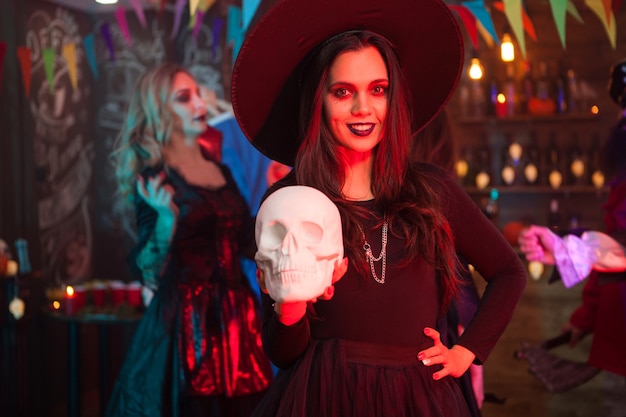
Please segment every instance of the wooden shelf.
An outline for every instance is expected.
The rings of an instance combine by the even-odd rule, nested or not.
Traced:
[[[592,186],[563,186],[557,189],[554,189],[549,186],[527,186],[517,185],[513,186],[499,185],[489,186],[484,189],[479,189],[476,187],[463,187],[468,194],[473,195],[489,195],[492,189],[496,188],[500,195],[505,194],[554,194],[558,195],[571,194],[604,194],[609,192],[608,186],[599,190]]]
[[[480,124],[489,124],[493,125],[502,124],[539,123],[584,122],[594,121],[599,119],[599,114],[583,113],[577,113],[575,114],[562,114],[540,115],[518,115],[503,117],[501,118],[493,116],[479,117],[462,117],[456,120],[457,123],[461,125]]]

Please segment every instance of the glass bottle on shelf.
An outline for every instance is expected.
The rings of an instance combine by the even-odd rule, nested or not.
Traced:
[[[569,183],[572,185],[585,185],[585,174],[587,170],[586,163],[586,159],[584,154],[581,149],[579,140],[577,134],[573,132],[572,137],[572,147],[570,151],[569,160]]]
[[[548,226],[553,232],[558,234],[561,228],[561,215],[559,207],[559,201],[555,198],[550,201],[548,220]]]
[[[470,88],[469,95],[471,103],[471,116],[479,118],[480,117],[484,117],[486,112],[486,104],[485,93],[484,95],[482,84],[480,80],[470,80]]]
[[[475,176],[475,163],[473,155],[473,150],[471,146],[466,146],[468,147],[463,147],[455,164],[455,170],[457,179],[461,185],[465,186],[474,185],[473,183]]]
[[[512,63],[507,63],[506,68],[506,79],[504,87],[504,92],[506,99],[507,112],[507,116],[511,116],[515,115],[516,111],[516,105],[519,99],[516,94],[515,82],[514,71],[514,67]]]
[[[556,136],[554,132],[551,132],[550,135],[548,151],[548,162],[549,166],[548,177],[548,184],[554,189],[559,189],[563,182],[563,171],[561,167],[561,158],[560,151],[556,143]]]
[[[477,151],[477,156],[476,175],[474,178],[474,182],[476,187],[481,190],[486,188],[491,182],[492,177],[491,174],[491,149],[488,142],[487,138],[483,135],[481,147]]]
[[[547,65],[545,61],[541,61],[539,64],[539,75],[536,86],[536,96],[541,100],[547,100],[551,97],[550,90],[550,85],[548,75],[548,70]]]
[[[531,132],[527,148],[526,155],[523,172],[524,179],[526,185],[537,185],[541,177],[540,170],[541,163],[540,158],[540,153],[537,144],[535,133]]]
[[[524,61],[524,74],[521,81],[521,84],[519,100],[519,109],[522,114],[529,114],[529,103],[530,99],[534,96],[536,90],[535,83],[533,78],[532,69],[532,64],[528,61]]]
[[[516,181],[517,171],[513,155],[517,156],[518,153],[510,134],[506,134],[506,139],[500,151],[500,177],[502,185],[512,186]]]
[[[589,153],[590,155],[590,168],[589,170],[590,176],[589,180],[594,187],[599,190],[603,188],[605,184],[605,176],[601,164],[601,150],[599,144],[599,140],[597,135],[594,135],[593,140],[593,145]]]
[[[567,79],[568,102],[567,104],[568,108],[568,112],[575,113],[580,111],[579,101],[580,95],[579,86],[576,75],[573,69],[569,68],[566,75]]]

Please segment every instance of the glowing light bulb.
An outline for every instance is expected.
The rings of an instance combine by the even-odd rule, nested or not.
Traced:
[[[479,59],[477,58],[472,58],[470,62],[470,65],[468,73],[470,78],[473,80],[478,80],[482,79],[483,73],[483,69]]]
[[[510,36],[508,33],[504,33],[502,40],[501,47],[501,58],[503,62],[510,62],[514,61],[515,57],[514,45],[513,44]]]

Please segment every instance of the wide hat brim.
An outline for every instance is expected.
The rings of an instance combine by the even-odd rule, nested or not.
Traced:
[[[413,130],[417,131],[431,120],[449,100],[457,84],[463,65],[463,42],[456,20],[445,3],[439,0],[280,0],[258,19],[244,40],[235,63],[232,76],[232,102],[235,115],[244,134],[259,151],[273,160],[292,166],[300,143],[297,126],[299,106],[298,68],[309,52],[330,37],[349,30],[367,30],[380,34],[396,45],[403,70],[410,86],[413,105]]]

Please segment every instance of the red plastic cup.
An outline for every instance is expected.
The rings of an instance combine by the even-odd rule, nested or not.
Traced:
[[[140,282],[135,281],[127,284],[126,287],[126,297],[127,301],[131,306],[136,307],[141,307],[142,303],[141,290],[142,292],[142,286]]]
[[[126,290],[124,282],[120,281],[111,281],[109,284],[112,306],[118,306],[126,301]]]
[[[97,282],[92,285],[91,291],[93,303],[94,307],[99,308],[104,308],[106,301],[106,294],[107,286],[105,283]]]
[[[70,315],[74,315],[84,308],[86,299],[86,287],[79,285],[75,286],[68,286],[64,295],[64,310],[65,314]]]

